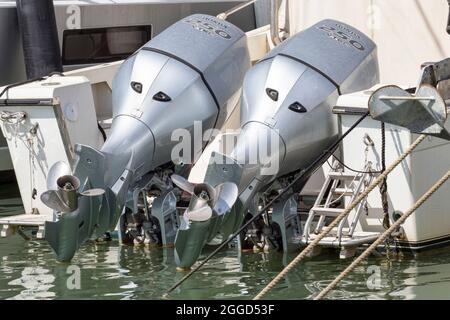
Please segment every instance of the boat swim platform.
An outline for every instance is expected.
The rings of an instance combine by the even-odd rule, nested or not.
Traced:
[[[15,234],[19,227],[34,227],[38,229],[36,236],[37,239],[44,239],[45,235],[45,222],[54,220],[52,215],[32,214],[20,214],[18,215],[4,217],[0,218],[0,237],[4,238]]]

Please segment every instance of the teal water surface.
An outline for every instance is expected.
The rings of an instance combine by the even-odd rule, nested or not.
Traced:
[[[45,241],[27,241],[17,235],[0,239],[0,299],[160,299],[166,290],[184,275],[175,269],[172,249],[123,246],[114,241],[103,243],[88,243],[83,246],[70,264],[57,263],[52,251]],[[409,256],[398,256],[388,259],[384,256],[373,257],[360,266],[327,297],[334,299],[450,299],[450,248],[445,248],[428,252],[417,257]],[[296,255],[277,253],[239,253],[234,247],[222,252],[172,294],[170,299],[251,299]],[[308,299],[335,278],[348,264],[349,260],[339,260],[335,252],[311,259],[297,266],[267,297],[271,299]],[[3,184],[0,193],[0,215],[19,213],[21,209],[19,194],[12,185],[6,190]]]

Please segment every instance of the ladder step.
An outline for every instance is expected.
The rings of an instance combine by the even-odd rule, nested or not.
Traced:
[[[335,217],[342,213],[346,209],[336,208],[328,208],[314,207],[310,210],[314,212],[314,214],[327,216],[331,217]]]
[[[378,233],[372,233],[372,235],[365,236],[361,237],[355,236],[353,237],[343,236],[340,243],[337,236],[333,234],[328,235],[321,240],[318,245],[324,247],[336,247],[334,248],[343,247],[350,247],[359,246],[363,244],[372,243],[381,235]],[[309,234],[309,241],[313,241],[317,236],[316,234]],[[304,238],[300,241],[305,244]]]
[[[347,180],[352,180],[356,178],[356,180],[359,180],[360,177],[358,175],[350,173],[334,172],[330,172],[329,175],[332,179]]]
[[[333,194],[337,195],[352,196],[354,191],[353,189],[339,188],[337,188],[333,190]]]

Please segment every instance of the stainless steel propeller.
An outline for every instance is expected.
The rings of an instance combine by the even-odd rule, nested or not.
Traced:
[[[172,175],[171,178],[175,185],[176,185],[181,189],[191,194],[192,196],[189,206],[184,215],[184,218],[194,222],[200,222],[209,220],[215,214],[221,216],[230,211],[238,196],[238,187],[233,183],[227,182],[219,185],[214,188],[209,185],[204,183],[198,184],[191,183],[186,179],[178,175]]]
[[[49,190],[41,194],[41,201],[50,208],[58,212],[62,212],[62,213],[74,211],[78,208],[78,196],[96,197],[104,194],[106,190],[100,189],[91,189],[78,193],[78,189],[80,188],[80,182],[78,178],[72,175],[70,167],[67,163],[61,161],[54,164],[50,169],[47,176],[47,186]]]

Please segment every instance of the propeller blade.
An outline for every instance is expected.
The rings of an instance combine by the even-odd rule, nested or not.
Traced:
[[[209,220],[212,216],[212,210],[209,206],[205,206],[203,207],[195,210],[189,211],[191,210],[187,210],[185,213],[189,219],[190,221],[197,222],[203,222]]]
[[[60,177],[72,174],[70,166],[65,162],[63,161],[59,161],[52,165],[47,174],[47,189],[50,190],[57,190],[58,188],[57,181]]]
[[[56,211],[61,212],[66,212],[70,211],[70,209],[61,198],[57,190],[49,190],[41,194],[40,198],[42,202],[50,208]]]
[[[238,197],[238,186],[234,183],[227,182],[216,186],[215,190],[218,197],[213,210],[220,216],[230,211],[236,201]]]
[[[173,174],[171,177],[172,180],[174,184],[178,186],[181,189],[191,194],[195,193],[194,192],[195,184],[192,183],[183,177],[179,175]]]

